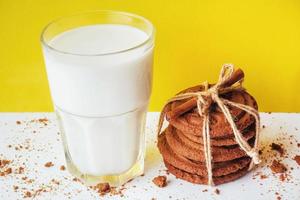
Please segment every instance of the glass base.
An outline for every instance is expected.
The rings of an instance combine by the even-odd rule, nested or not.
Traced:
[[[67,166],[68,171],[73,175],[81,180],[88,186],[106,182],[113,186],[119,186],[134,178],[143,174],[144,170],[145,138],[145,122],[147,105],[140,108],[120,115],[105,117],[88,117],[76,115],[66,112],[56,107],[56,112],[61,133]]]
[[[143,174],[144,172],[144,158],[145,157],[141,156],[140,157],[134,165],[127,171],[121,174],[111,175],[95,176],[87,174],[81,173],[78,169],[72,162],[68,155],[66,153],[65,158],[66,156],[66,162],[68,171],[74,176],[78,178],[83,181],[85,185],[89,186],[98,184],[99,183],[109,183],[111,187],[112,186],[117,187],[122,185],[134,178],[139,176]]]

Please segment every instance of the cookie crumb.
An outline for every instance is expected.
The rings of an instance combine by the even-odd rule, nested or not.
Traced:
[[[63,171],[67,168],[63,165],[61,165],[60,168],[61,171]]]
[[[294,160],[298,163],[296,164],[300,165],[300,155],[296,155],[294,158]]]
[[[76,177],[75,176],[72,180],[75,182],[80,182],[80,179]]]
[[[216,187],[215,192],[218,196],[220,194],[220,190],[217,188]]]
[[[14,185],[13,188],[13,189],[15,192],[20,188],[18,186]]]
[[[270,169],[275,173],[283,173],[287,171],[287,170],[286,166],[279,162],[280,161],[274,160],[273,159],[272,166],[271,164]]]
[[[157,186],[160,187],[165,187],[167,184],[167,177],[165,176],[158,176],[156,177],[151,181]]]
[[[4,171],[5,175],[7,175],[12,173],[12,168],[8,168]]]
[[[111,187],[110,187],[109,183],[100,183],[93,187],[93,189],[102,196],[110,192],[111,191]]]
[[[17,170],[17,174],[20,174],[24,173],[24,169],[25,171],[24,167],[19,167]]]
[[[41,118],[37,120],[38,122],[42,123],[46,126],[48,125],[46,124],[50,121],[46,118]]]
[[[271,149],[276,151],[279,152],[280,156],[283,156],[284,154],[284,150],[281,145],[274,143],[273,143],[269,146],[271,146]]]
[[[2,168],[11,163],[11,161],[9,160],[0,160],[0,168]]]
[[[30,191],[26,191],[24,194],[24,198],[31,198],[32,196],[32,195]]]
[[[265,175],[260,175],[260,179],[264,179],[269,178]]]
[[[284,182],[286,179],[286,175],[284,174],[280,174],[279,178],[280,180],[280,181]]]
[[[54,166],[55,165],[51,162],[47,162],[47,164],[46,162],[44,166],[49,168],[50,167]]]

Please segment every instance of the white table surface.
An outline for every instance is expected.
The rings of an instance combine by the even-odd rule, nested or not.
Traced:
[[[263,161],[261,165],[244,177],[236,181],[215,187],[211,187],[193,184],[177,179],[171,174],[167,175],[169,183],[167,187],[163,188],[159,188],[152,183],[152,179],[159,175],[166,175],[165,169],[155,143],[155,133],[158,117],[158,113],[148,113],[146,133],[147,137],[147,150],[145,164],[145,175],[137,178],[125,185],[126,188],[122,192],[124,196],[116,195],[108,195],[101,197],[95,192],[79,182],[72,181],[73,177],[66,171],[62,171],[58,168],[65,163],[62,145],[54,113],[0,113],[0,159],[8,159],[14,161],[9,165],[14,169],[20,166],[25,166],[25,170],[23,174],[16,174],[13,170],[12,174],[2,177],[0,176],[0,200],[13,199],[23,199],[24,192],[33,189],[44,188],[49,192],[42,192],[33,199],[142,199],[149,200],[153,198],[158,200],[163,199],[182,199],[186,200],[193,199],[244,199],[254,200],[263,199],[275,199],[279,196],[283,199],[300,200],[300,166],[292,159],[296,154],[300,155],[300,147],[297,147],[297,143],[300,143],[300,114],[271,113],[273,114],[263,113],[261,115],[262,125],[266,126],[261,130],[261,145],[263,148]],[[281,181],[278,174],[273,174],[267,166],[272,160],[279,157],[277,153],[270,150],[269,146],[272,142],[281,143],[288,152],[286,158],[280,158],[285,165],[289,167],[287,178],[289,180]],[[45,125],[41,122],[35,120],[40,118],[46,118],[50,121]],[[53,161],[54,166],[49,168],[44,167],[44,164],[49,161]],[[268,176],[268,178],[264,179],[259,178],[261,174]],[[57,180],[59,185],[51,182],[51,178]],[[13,188],[14,184],[20,188],[16,191]],[[220,189],[220,194],[215,193],[216,188]],[[21,178],[27,176],[27,181]],[[21,124],[15,122],[20,120]],[[290,170],[291,167],[295,169]]]

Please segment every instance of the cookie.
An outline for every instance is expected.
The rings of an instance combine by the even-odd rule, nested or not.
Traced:
[[[168,127],[165,132],[165,135],[167,142],[172,150],[177,154],[196,161],[205,162],[205,157],[203,147],[203,145],[195,143],[191,144],[185,143],[180,139],[176,133],[175,129],[171,126],[168,126]],[[219,162],[232,160],[246,156],[247,156],[245,152],[237,145],[232,145],[234,146],[230,146],[222,147],[212,146],[211,150],[212,156],[212,161],[215,162]]]
[[[202,124],[203,118],[199,116],[198,111],[195,109],[192,111],[184,114],[176,118],[168,119],[169,123],[184,133],[188,133],[197,136],[202,136]],[[216,107],[210,111],[210,132],[211,138],[226,137],[232,137],[233,135],[232,129],[230,125],[222,112],[218,111],[217,106],[212,107]],[[254,122],[254,118],[249,114],[239,109],[233,108],[241,111],[239,112],[235,111],[235,112],[232,111],[232,107],[228,106],[231,113],[235,121],[237,127],[241,132],[249,126]],[[253,97],[243,90],[242,92],[231,92],[230,98],[227,99],[237,103],[242,103],[251,107],[257,109],[257,104]],[[172,109],[173,105],[178,102],[175,102],[170,104],[168,110]],[[240,98],[234,98],[237,96],[243,96],[244,101],[241,101]]]
[[[246,103],[244,98],[239,91],[235,92],[231,92],[226,94],[220,95],[220,97],[236,102],[243,104],[245,104]],[[201,91],[203,90],[203,86],[199,85],[201,86],[195,86],[182,91],[178,94],[182,94],[188,92],[194,92]],[[236,117],[240,115],[243,111],[235,107],[231,107],[230,110],[231,114]],[[176,101],[171,104],[171,108],[174,109],[174,108],[188,100],[183,100],[181,101]],[[221,112],[220,108],[216,106],[216,104],[212,106],[215,110],[216,108],[218,112]],[[212,86],[211,84],[210,86]],[[194,111],[196,111],[195,109]]]
[[[179,138],[187,143],[192,142],[200,144],[203,144],[203,139],[201,136],[197,136],[187,133],[181,131],[177,129],[175,130]],[[211,145],[214,146],[227,146],[236,145],[237,143],[234,136],[232,137],[215,138],[211,139]],[[245,140],[247,141],[254,137],[255,135],[255,126],[250,126],[249,128],[245,129],[243,133],[242,133]]]
[[[207,177],[200,176],[195,174],[189,173],[183,170],[181,170],[173,166],[164,160],[165,165],[169,172],[175,176],[176,177],[187,181],[192,183],[199,184],[207,184],[208,182]],[[237,179],[238,179],[246,174],[247,174],[249,165],[233,173],[222,176],[217,177],[213,177],[213,181],[215,185],[223,184],[229,182],[233,181]]]
[[[203,162],[199,162],[191,160],[182,156],[178,155],[172,151],[167,142],[164,133],[162,133],[159,137],[158,142],[158,146],[159,150],[163,157],[165,161],[177,168],[188,172],[194,174],[207,177],[207,175],[206,164]],[[249,157],[241,157],[243,158],[232,160],[233,161],[221,162],[217,162],[213,163],[213,175],[217,177],[217,176],[221,176],[229,174],[239,170],[243,168],[249,164],[251,160]]]

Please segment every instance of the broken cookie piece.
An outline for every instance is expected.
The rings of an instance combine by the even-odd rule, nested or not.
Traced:
[[[286,166],[279,162],[280,161],[274,160],[273,159],[272,166],[271,164],[270,169],[275,173],[283,173],[287,171],[287,170]]]
[[[165,176],[158,176],[156,177],[151,181],[157,186],[160,187],[165,187],[167,184],[167,177]]]
[[[111,187],[110,187],[109,183],[100,183],[96,185],[95,188],[100,195],[103,195],[109,193],[111,191]]]
[[[296,155],[294,158],[294,160],[298,163],[296,164],[300,165],[300,155]]]

